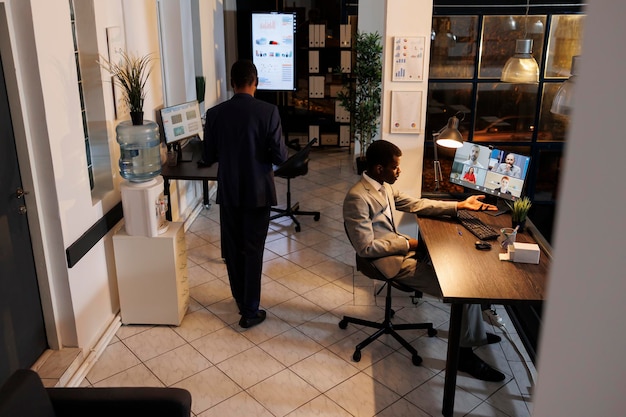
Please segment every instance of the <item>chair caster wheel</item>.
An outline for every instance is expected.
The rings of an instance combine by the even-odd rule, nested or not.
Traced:
[[[314,221],[319,221],[320,219],[320,214],[315,214],[314,217]]]
[[[413,365],[418,366],[422,363],[423,359],[418,355],[413,355],[412,357],[412,361]]]
[[[429,328],[427,333],[429,337],[435,337],[433,336],[437,335],[437,330],[433,328]]]
[[[361,359],[361,351],[356,349],[352,357],[355,362],[359,362]]]
[[[301,228],[298,224],[295,228],[296,233],[297,232],[300,232],[301,230]]]
[[[342,319],[338,324],[339,328],[342,329],[346,329],[348,324],[347,321]]]

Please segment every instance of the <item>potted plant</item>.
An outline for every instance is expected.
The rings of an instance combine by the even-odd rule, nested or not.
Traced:
[[[514,228],[519,225],[518,232],[522,232],[524,228],[528,213],[532,205],[531,201],[528,197],[524,197],[517,200],[513,203],[512,212],[512,224]]]
[[[347,77],[344,82],[344,89],[338,93],[338,99],[341,105],[350,112],[351,128],[355,140],[359,145],[359,155],[357,159],[357,167],[360,173],[365,162],[365,154],[368,147],[377,133],[380,123],[381,101],[382,67],[382,36],[377,32],[367,33],[357,32],[353,45],[355,56],[355,63],[352,69],[351,77]]]
[[[133,125],[139,125],[143,124],[143,106],[146,93],[146,83],[151,71],[151,63],[153,59],[151,54],[138,57],[127,53],[123,50],[119,52],[120,62],[112,62],[101,57],[99,63],[102,67],[110,73],[115,83],[121,88],[123,95],[122,100],[128,107]]]
[[[138,57],[122,51],[118,51],[119,61],[112,62],[100,56],[99,65],[111,74],[114,83],[119,86],[123,94],[121,100],[129,109],[131,120],[121,121],[116,127],[116,138],[120,148],[119,168],[122,177],[131,182],[144,182],[152,180],[161,173],[161,165],[159,127],[156,122],[143,119],[143,106],[146,95],[146,84],[151,71],[151,65],[153,58],[151,54]]]

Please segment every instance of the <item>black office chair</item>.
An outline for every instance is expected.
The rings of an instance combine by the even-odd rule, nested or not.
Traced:
[[[420,323],[394,324],[391,321],[396,312],[391,308],[392,300],[391,292],[393,287],[404,292],[415,293],[414,297],[421,297],[421,292],[415,290],[398,282],[392,278],[390,279],[377,269],[373,262],[356,254],[356,269],[369,278],[384,282],[383,287],[386,287],[385,308],[385,317],[383,322],[376,322],[348,316],[344,316],[338,324],[341,329],[346,329],[349,322],[350,323],[378,329],[377,331],[358,344],[352,357],[355,362],[359,362],[361,358],[361,350],[371,343],[383,334],[391,334],[412,356],[412,362],[416,367],[422,363],[422,359],[418,354],[417,350],[410,345],[397,331],[411,329],[426,329],[429,337],[435,336],[437,332],[432,323]]]
[[[308,170],[309,155],[312,147],[318,138],[313,138],[306,146],[296,153],[274,170],[274,176],[287,179],[287,200],[285,209],[272,207],[271,211],[279,213],[270,217],[271,220],[287,216],[291,218],[296,225],[295,230],[300,233],[301,229],[300,223],[295,216],[298,215],[307,215],[314,216],[314,221],[319,221],[320,217],[320,212],[314,211],[300,211],[298,202],[292,205],[291,200],[290,182],[293,178],[307,174]]]

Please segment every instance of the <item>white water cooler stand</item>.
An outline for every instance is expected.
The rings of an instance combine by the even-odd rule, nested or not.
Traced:
[[[167,231],[169,224],[165,218],[165,214],[167,207],[167,202],[164,196],[163,178],[159,176],[148,181],[142,182],[132,182],[127,180],[121,183],[121,193],[125,224],[126,233],[131,236],[136,236],[155,237]]]

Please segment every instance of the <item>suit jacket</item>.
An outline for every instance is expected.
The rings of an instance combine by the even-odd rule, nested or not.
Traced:
[[[217,177],[218,179],[217,203],[226,206],[249,208],[272,206],[277,204],[273,170],[273,165],[279,165],[287,159],[288,153],[282,137],[282,130],[279,112],[275,105],[259,100],[248,94],[235,94],[231,99],[213,107],[206,112],[206,120],[204,132],[204,148],[203,159],[209,164],[219,162]]]
[[[349,238],[358,255],[367,258],[377,258],[373,261],[376,266],[386,277],[391,278],[397,275],[400,270],[405,256],[409,253],[407,241],[408,237],[400,234],[395,230],[396,219],[389,219],[385,213],[385,208],[387,204],[379,191],[373,187],[366,179],[362,178],[349,191],[344,199],[343,210],[344,221]],[[455,215],[457,202],[414,198],[405,193],[393,189],[391,185],[383,183],[390,202],[392,217],[396,210],[428,216],[439,215]]]

